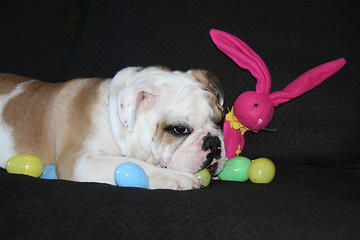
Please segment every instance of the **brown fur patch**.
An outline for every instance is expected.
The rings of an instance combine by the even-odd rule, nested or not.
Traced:
[[[214,121],[218,123],[219,122],[223,119],[224,115],[225,112],[221,102],[220,103],[223,94],[221,88],[221,83],[219,79],[217,78],[215,74],[205,70],[201,70],[195,69],[197,70],[192,70],[191,73],[197,81],[203,85],[205,90],[211,93],[213,97],[212,99],[213,103],[211,106],[213,110],[214,114]]]
[[[174,137],[173,137],[165,131],[165,127],[167,126],[168,122],[165,118],[164,120],[157,124],[156,129],[154,136],[155,139],[154,139],[157,145],[169,145],[173,143],[174,139]]]
[[[166,130],[166,127],[170,126],[168,125],[174,124],[175,121],[176,120],[172,121],[166,117],[164,117],[164,119],[160,122],[158,123],[156,127],[155,134],[153,135],[155,139],[154,140],[157,145],[167,146],[168,145],[174,145],[182,142],[182,141],[186,138],[176,137]]]
[[[155,69],[156,70],[164,71],[166,72],[170,72],[172,71],[171,68],[164,66],[152,66],[148,67],[142,68],[137,69],[137,72],[146,71],[151,71]]]
[[[15,142],[15,150],[19,153],[32,153],[38,155],[43,160],[44,164],[54,163],[55,154],[54,145],[51,144],[52,141],[49,126],[46,120],[48,116],[49,106],[52,106],[52,97],[59,87],[57,84],[48,84],[38,81],[33,81],[26,86],[24,92],[13,98],[8,101],[4,108],[3,114],[5,122],[11,127],[13,128],[13,134]]]
[[[31,79],[31,78],[26,77],[18,75],[5,73],[0,73],[0,94],[7,94],[11,92],[19,83],[27,81]]]
[[[31,153],[35,154],[41,158],[45,164],[57,163],[58,178],[73,179],[73,166],[75,160],[83,146],[84,142],[90,133],[91,119],[91,111],[98,98],[98,88],[103,79],[77,79],[64,83],[46,83],[38,81],[34,81],[29,83],[24,92],[13,98],[8,102],[4,108],[4,118],[7,124],[13,128],[13,134],[15,142],[15,150],[19,153]]]
[[[92,78],[90,79],[72,80],[76,82],[69,82],[67,88],[78,88],[78,91],[72,96],[71,105],[63,109],[64,113],[63,121],[66,125],[63,126],[65,134],[61,137],[62,143],[62,149],[58,156],[57,164],[60,170],[59,175],[66,179],[73,179],[73,173],[75,161],[79,156],[80,152],[83,148],[83,144],[87,138],[91,133],[90,127],[92,126],[92,110],[94,106],[98,101],[99,93],[98,91],[99,85],[105,80],[101,78]],[[60,98],[59,102],[61,102]]]
[[[216,77],[214,73],[207,71],[208,70],[194,69],[196,70],[192,70],[191,73],[195,78],[196,80],[205,86],[208,91],[213,93],[214,95],[218,94],[217,89],[220,89],[221,84],[220,80]]]
[[[170,72],[172,71],[172,69],[168,67],[164,66],[157,66],[157,68],[163,71]]]

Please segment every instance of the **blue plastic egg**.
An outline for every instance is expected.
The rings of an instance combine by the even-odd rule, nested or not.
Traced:
[[[126,162],[117,166],[114,173],[114,178],[117,186],[126,187],[148,188],[149,184],[148,179],[148,177],[143,169],[138,165],[134,163],[130,162]]]
[[[44,169],[40,177],[42,179],[57,179],[56,169],[54,164],[51,164],[44,166]]]

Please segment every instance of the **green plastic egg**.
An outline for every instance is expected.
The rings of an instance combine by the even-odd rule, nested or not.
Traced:
[[[218,176],[221,180],[230,181],[238,181],[243,182],[248,180],[249,179],[248,174],[248,170],[250,163],[251,165],[251,160],[245,157],[235,157],[228,160],[227,161],[222,171]]]
[[[204,169],[195,174],[201,182],[202,183],[202,187],[206,187],[210,184],[211,180],[211,176],[208,169]]]

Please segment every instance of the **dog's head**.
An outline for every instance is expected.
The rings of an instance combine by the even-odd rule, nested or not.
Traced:
[[[112,92],[117,93],[118,107],[118,120],[126,129],[125,136],[117,136],[123,140],[118,140],[126,156],[138,158],[158,166],[184,172],[195,173],[205,168],[209,168],[212,175],[217,175],[222,169],[226,161],[224,148],[223,135],[220,126],[223,119],[223,95],[220,89],[218,80],[214,75],[204,70],[191,70],[187,72],[173,71],[160,67],[151,67],[149,68],[127,68],[121,71],[114,77],[112,85],[117,85],[116,89],[112,87]]]

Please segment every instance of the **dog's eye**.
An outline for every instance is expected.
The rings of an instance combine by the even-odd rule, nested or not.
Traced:
[[[172,129],[173,132],[177,135],[184,135],[189,133],[189,131],[187,127],[181,126],[174,126]]]
[[[170,125],[165,126],[164,130],[166,131],[175,137],[186,137],[186,136],[191,134],[192,130],[192,128],[186,124],[174,123],[172,124],[168,124]]]
[[[191,132],[191,128],[187,127],[186,125],[180,124],[173,124],[165,127],[164,130],[168,132],[174,136],[177,137],[182,137],[190,134]]]

